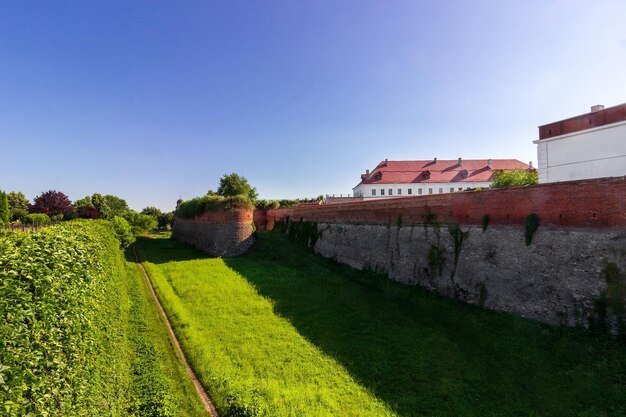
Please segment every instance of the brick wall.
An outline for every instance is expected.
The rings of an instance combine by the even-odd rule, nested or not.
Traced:
[[[597,228],[626,228],[626,177],[617,177],[555,183],[532,186],[423,196],[386,199],[340,204],[308,206],[289,209],[276,209],[256,214],[257,228],[272,229],[276,221],[283,220],[288,216],[292,220],[304,219],[309,221],[337,223],[396,224],[399,220],[403,224],[423,224],[427,217],[437,216],[434,220],[441,222],[453,222],[465,225],[480,225],[484,215],[489,215],[490,225],[523,225],[528,214],[533,213],[539,215],[541,226]]]

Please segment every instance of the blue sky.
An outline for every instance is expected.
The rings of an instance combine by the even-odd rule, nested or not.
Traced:
[[[47,189],[58,189],[76,199],[95,192],[120,195],[136,210],[152,204],[169,211],[179,197],[190,198],[216,188],[220,175],[234,171],[246,176],[264,198],[291,198],[350,192],[360,174],[383,159],[513,158],[536,161],[535,139],[538,125],[586,112],[592,104],[615,105],[626,101],[626,2],[620,1],[354,1],[61,1],[20,1],[0,1],[0,189],[24,191],[30,199]]]

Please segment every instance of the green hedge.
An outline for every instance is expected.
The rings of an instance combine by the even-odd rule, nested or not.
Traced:
[[[198,197],[184,202],[179,205],[176,210],[175,215],[181,218],[191,218],[204,213],[207,212],[231,209],[254,209],[254,204],[248,197],[243,195],[227,197],[223,197],[218,195],[206,195],[208,196]]]
[[[2,415],[15,416],[105,415],[110,416],[125,415],[129,406],[128,392],[131,384],[130,358],[132,354],[126,335],[129,305],[125,281],[126,275],[118,241],[110,224],[105,221],[73,221],[48,228],[38,233],[13,233],[0,238],[0,408]]]

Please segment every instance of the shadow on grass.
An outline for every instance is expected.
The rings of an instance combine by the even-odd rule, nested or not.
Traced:
[[[492,312],[444,299],[420,289],[394,283],[378,275],[354,270],[318,256],[306,249],[289,242],[279,233],[259,233],[257,242],[252,251],[241,257],[224,259],[225,263],[256,287],[257,291],[273,301],[276,313],[288,319],[301,335],[337,361],[360,383],[402,416],[609,416],[626,415],[626,349],[610,337],[594,338],[584,331],[551,327],[507,314]],[[144,260],[155,263],[209,258],[190,246],[167,239],[139,238],[136,244],[139,252],[148,256]]]
[[[169,238],[160,238],[139,236],[134,244],[125,251],[126,261],[135,262],[135,258],[133,250],[133,246],[136,248],[142,262],[145,261],[156,264],[166,263],[173,261],[182,261],[211,258],[209,256],[196,249],[192,246]],[[148,248],[150,250],[143,250]]]
[[[487,311],[442,298],[418,288],[394,283],[379,275],[357,271],[320,257],[290,242],[277,233],[260,233],[256,247],[244,257],[224,259],[227,265],[252,283],[261,294],[273,300],[276,312],[289,320],[302,335],[340,363],[362,384],[402,416],[525,416],[626,415],[626,349],[610,338],[595,339],[582,330],[551,327],[507,314]]]

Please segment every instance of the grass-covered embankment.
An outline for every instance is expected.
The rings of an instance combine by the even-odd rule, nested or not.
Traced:
[[[157,339],[166,334],[164,329],[159,330],[158,319],[137,275],[136,267],[125,263],[118,240],[109,221],[73,221],[48,228],[38,233],[9,233],[0,237],[0,408],[5,416],[88,416],[145,416],[194,415],[193,399],[171,388],[180,384],[179,377],[182,373],[168,355],[167,339]]]
[[[207,257],[188,246],[167,239],[142,239],[137,243],[145,263],[193,366],[224,416],[348,416],[385,415],[412,416],[626,416],[626,348],[611,337],[593,337],[584,331],[551,327],[502,313],[491,312],[438,297],[417,288],[404,286],[375,275],[356,271],[319,257],[276,234],[260,233],[254,250],[243,257],[224,260]]]

